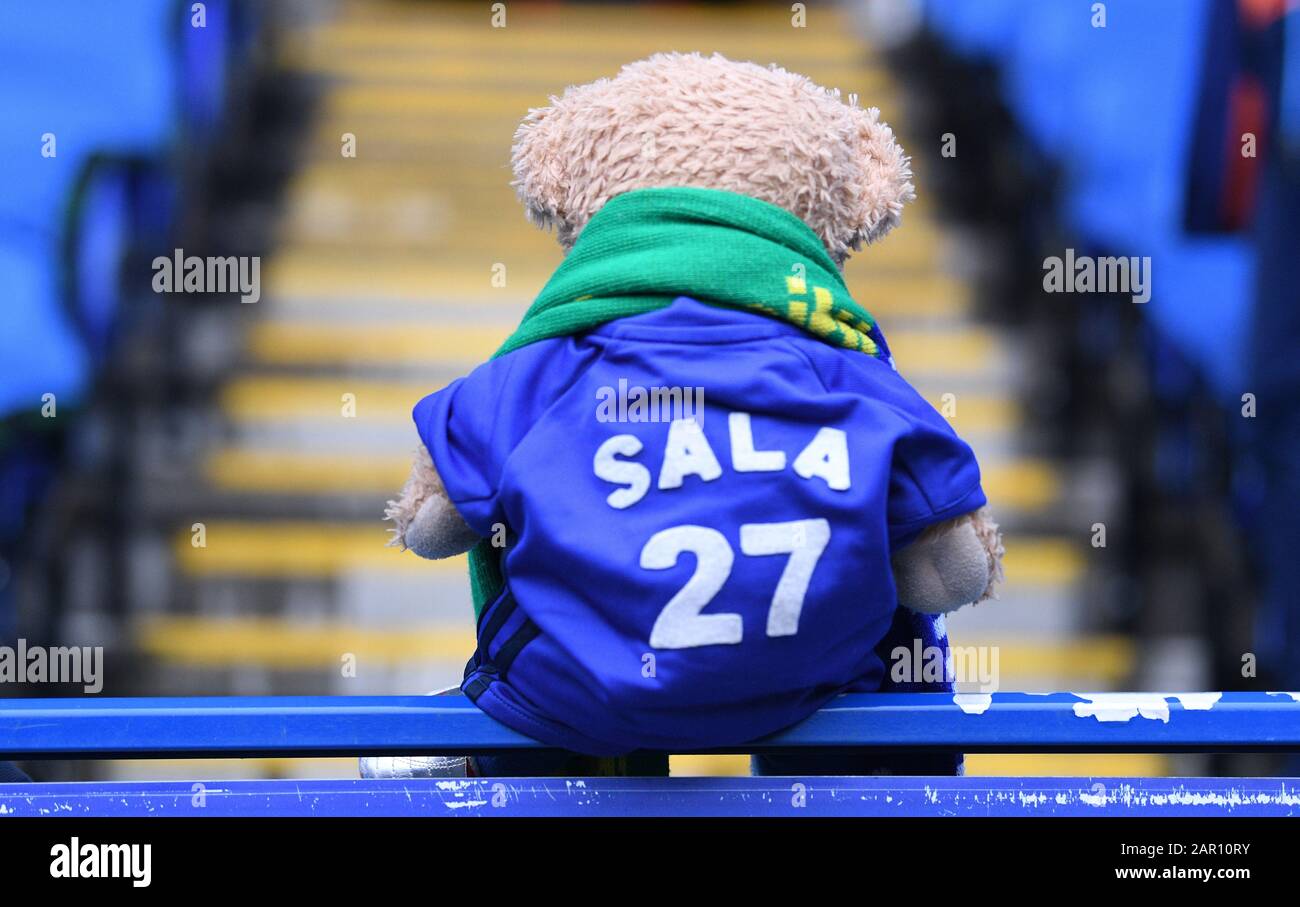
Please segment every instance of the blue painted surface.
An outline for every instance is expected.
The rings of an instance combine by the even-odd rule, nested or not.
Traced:
[[[519,817],[702,816],[742,817],[879,816],[1289,816],[1300,815],[1300,779],[1086,778],[819,777],[811,778],[663,778],[515,779],[242,781],[30,784],[0,787],[0,816],[369,816]]]
[[[183,7],[172,0],[136,0],[129,16],[114,4],[89,4],[72,0],[45,0],[38,14],[21,4],[0,4],[0,106],[6,125],[0,144],[6,166],[0,198],[0,221],[46,230],[58,224],[82,165],[96,152],[158,159],[167,155],[181,122],[179,72],[170,35],[182,25]],[[57,138],[57,157],[42,157],[42,136],[48,132]]]
[[[1255,264],[1253,244],[1240,238],[1188,236],[1185,208],[1201,79],[1217,75],[1205,68],[1206,36],[1219,25],[1208,0],[1145,0],[1108,6],[1105,27],[1093,27],[1093,4],[1028,0],[924,0],[928,26],[957,54],[996,64],[1002,97],[1031,146],[1059,168],[1060,217],[1075,245],[1087,254],[1150,257],[1154,269],[1153,296],[1141,315],[1204,375],[1213,393],[1234,409],[1247,382],[1245,341],[1252,307]]]
[[[255,697],[116,699],[105,698],[0,700],[0,758],[19,758],[410,754],[490,752],[536,747],[537,743],[495,722],[461,696],[413,697]],[[1300,750],[1300,694],[1233,693],[1215,694],[1071,694],[993,693],[986,709],[968,700],[965,711],[947,694],[880,693],[843,695],[799,725],[763,739],[712,752],[772,752],[795,747],[949,749],[967,752],[1126,751],[1135,752]],[[1093,715],[1098,701],[1105,721]],[[1134,714],[1124,721],[1125,706]]]
[[[0,306],[0,419],[15,412],[37,412],[44,405],[43,394],[54,393],[61,413],[76,406],[89,377],[90,362],[73,323],[58,301],[56,251],[52,242],[40,234],[0,228],[0,285],[6,294]],[[16,520],[25,511],[15,508],[3,516]]]

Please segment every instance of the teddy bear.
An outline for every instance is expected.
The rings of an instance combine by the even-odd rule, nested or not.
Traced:
[[[971,450],[902,376],[879,323],[847,291],[841,272],[848,255],[887,236],[914,195],[909,159],[878,112],[783,68],[698,54],[664,53],[624,66],[616,76],[569,89],[523,119],[512,146],[513,185],[531,222],[554,231],[566,256],[496,357],[414,406],[420,445],[408,481],[386,512],[395,527],[392,544],[433,560],[469,552],[479,642],[460,689],[493,718],[560,751],[590,757],[739,745],[797,722],[841,692],[936,688],[890,677],[888,652],[921,639],[946,647],[943,614],[994,596],[1003,551]]]

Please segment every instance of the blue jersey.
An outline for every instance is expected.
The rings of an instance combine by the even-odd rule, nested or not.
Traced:
[[[539,341],[487,363],[416,405],[414,418],[451,499],[469,526],[484,537],[504,540],[505,590],[479,615],[477,652],[467,668],[463,690],[492,717],[549,745],[596,755],[740,744],[799,721],[839,692],[878,690],[885,668],[876,650],[898,609],[889,557],[928,526],[984,505],[975,457],[944,420],[885,360],[829,346],[784,321],[680,298],[664,310],[613,322],[580,336]]]

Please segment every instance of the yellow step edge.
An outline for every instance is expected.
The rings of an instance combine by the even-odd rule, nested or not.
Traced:
[[[418,159],[390,160],[374,160],[361,155],[355,158],[324,158],[308,161],[288,179],[288,192],[333,191],[354,187],[398,192],[415,186],[437,188],[448,193],[461,192],[467,195],[488,190],[497,190],[513,198],[515,190],[509,185],[512,178],[508,145],[503,150],[503,162],[499,165],[478,160],[476,164],[472,156],[459,161],[433,161]],[[915,224],[926,222],[933,228],[940,223],[929,216],[923,218],[917,213],[925,209],[925,199],[919,199],[905,207],[904,222],[910,232]],[[891,240],[903,232],[901,225],[897,234],[891,234]]]
[[[194,547],[195,534],[190,527],[179,530],[173,541],[173,554],[182,573],[193,577],[222,576],[255,578],[329,578],[352,571],[403,572],[432,577],[463,578],[466,564],[463,556],[434,562],[385,546],[390,536],[386,524],[377,519],[375,524],[341,523],[212,521],[204,523],[205,547]],[[1064,585],[1077,581],[1085,565],[1081,551],[1087,545],[1064,539],[1009,536],[1004,539],[1009,586]]]
[[[478,363],[488,359],[511,332],[509,326],[450,325],[439,327],[424,323],[390,325],[369,323],[336,325],[306,321],[263,321],[252,326],[246,337],[247,352],[259,363],[282,365],[313,365],[348,364],[382,366],[393,364],[434,364],[439,362]]]
[[[511,175],[508,148],[503,147],[501,164],[491,164],[469,157],[462,161],[429,161],[421,160],[373,161],[362,155],[355,158],[334,157],[309,161],[290,179],[288,194],[290,198],[315,192],[337,192],[363,188],[369,192],[405,192],[414,187],[427,187],[452,196],[474,198],[484,193],[496,192],[501,198],[509,198],[520,222],[524,222],[523,211],[514,203],[515,191],[510,185]],[[872,247],[871,251],[885,247],[896,239],[916,232],[918,227],[938,228],[938,222],[930,216],[926,200],[922,198],[908,204],[904,217],[906,228],[902,227],[879,247]],[[850,272],[859,258],[850,259]],[[930,234],[925,240],[932,242],[936,235]],[[869,257],[869,250],[858,254]]]
[[[375,162],[360,156],[349,159],[341,158],[307,162],[289,179],[287,197],[321,191],[333,192],[361,187],[368,190],[398,192],[415,187],[429,187],[449,192],[462,191],[466,193],[496,190],[514,196],[515,191],[509,184],[512,176],[508,160],[501,168],[485,166],[461,166],[454,171],[454,179],[448,179],[450,175],[445,162],[406,161],[398,162]]]
[[[690,21],[688,32],[673,24],[657,26],[652,19],[641,26],[634,15],[618,21],[618,28],[600,28],[584,14],[584,21],[573,23],[517,22],[505,28],[492,28],[485,16],[481,24],[457,24],[435,19],[388,25],[371,21],[330,23],[303,37],[310,53],[341,55],[362,52],[395,54],[412,51],[462,51],[470,48],[485,56],[498,55],[516,61],[555,55],[577,54],[585,59],[626,57],[629,61],[668,50],[709,52],[718,51],[731,58],[780,63],[790,66],[864,64],[869,59],[866,45],[850,37],[852,27],[846,20],[825,20],[817,29],[791,29],[788,15],[772,18],[770,28],[746,31],[724,19]]]
[[[479,363],[489,358],[510,333],[511,327],[453,324],[439,327],[425,322],[386,324],[329,324],[316,321],[261,321],[251,326],[246,336],[246,350],[256,362],[269,365],[350,365],[382,367],[396,364]],[[993,336],[983,329],[972,328],[955,331],[922,331],[894,330],[887,334],[900,369],[906,374],[933,372],[953,375],[978,373],[994,363],[996,346]]]
[[[302,378],[254,377],[229,382],[219,395],[220,410],[231,422],[244,423],[299,421],[330,422],[337,419],[339,427],[410,424],[414,403],[440,388],[432,384],[404,382],[375,382],[345,378]],[[405,457],[370,457],[306,455],[299,451],[247,451],[228,449],[217,454],[210,478],[224,487],[265,487],[272,491],[277,483],[260,481],[256,475],[299,465],[315,470],[337,471],[353,478],[300,478],[299,483],[308,487],[319,480],[319,490],[336,490],[358,480],[365,491],[370,477],[384,476],[386,481],[407,468]],[[1061,492],[1060,472],[1049,462],[1027,457],[984,464],[982,482],[986,495],[1000,508],[1031,510],[1044,508],[1058,500]],[[1000,398],[974,398],[963,401],[960,418],[952,420],[957,432],[1000,434],[1015,429],[1016,409]],[[253,474],[243,479],[239,472],[246,467]],[[354,415],[344,415],[347,406]],[[942,400],[931,400],[938,408]],[[412,450],[417,443],[412,433]]]
[[[509,28],[536,28],[553,27],[594,29],[602,34],[606,29],[653,28],[676,30],[686,27],[697,29],[713,26],[731,31],[765,28],[791,28],[790,13],[783,8],[750,3],[718,5],[694,2],[650,5],[546,4],[522,4],[510,10]],[[360,22],[403,29],[410,24],[437,23],[443,27],[480,28],[489,21],[490,9],[470,4],[413,4],[399,0],[342,0],[335,23]],[[839,8],[830,7],[807,19],[808,29],[823,29],[840,36],[851,33],[853,23]]]
[[[303,147],[304,161],[322,163],[339,161],[342,136],[350,133],[355,139],[356,160],[379,161],[407,166],[435,159],[445,165],[447,174],[472,169],[509,173],[510,145],[521,114],[517,117],[503,117],[493,120],[415,120],[358,116],[341,119],[337,117],[320,117]],[[904,219],[914,219],[934,211],[926,195],[907,205]],[[891,105],[878,104],[887,123],[898,119]]]
[[[468,161],[433,174],[415,168],[398,168],[394,174],[381,175],[374,166],[313,166],[325,173],[307,174],[287,190],[287,212],[274,259],[325,259],[364,268],[375,258],[387,266],[428,267],[427,252],[388,251],[383,247],[393,235],[402,240],[421,239],[444,246],[475,230],[491,230],[494,241],[510,248],[510,243],[541,238],[547,241],[537,247],[555,252],[554,259],[559,262],[559,247],[552,234],[530,223],[511,185],[510,169],[472,164]],[[848,266],[848,277],[870,288],[872,279],[889,276],[882,269],[926,266],[935,280],[946,277],[937,270],[943,250],[943,230],[929,216],[916,216],[882,241],[855,252]],[[312,221],[325,215],[339,222],[327,230]],[[487,261],[499,259],[499,253],[484,253]],[[334,237],[356,241],[350,247]]]
[[[945,393],[932,389],[923,395],[934,408],[947,418],[959,435],[975,434],[1006,435],[1016,432],[1022,425],[1022,410],[1017,401],[1005,395],[979,394],[962,392],[953,395],[951,399],[945,399]]]
[[[246,778],[288,779],[303,778],[353,778],[358,776],[358,760],[354,758],[261,758],[239,759],[151,760],[111,760],[106,773],[116,780],[178,779],[200,777],[215,780]],[[1174,773],[1169,757],[1152,754],[969,754],[965,756],[966,775],[973,777],[1085,777],[1104,783],[1109,777],[1164,777]],[[670,774],[675,777],[735,777],[750,775],[750,760],[748,755],[696,755],[670,756]]]
[[[857,302],[883,319],[885,312],[896,318],[911,316],[928,318],[943,315],[954,318],[965,316],[969,309],[972,293],[968,285],[935,269],[929,269],[916,273],[893,273],[885,268],[889,255],[876,255],[886,251],[892,239],[905,240],[905,233],[887,238],[878,248],[865,249],[849,261],[844,273],[846,285]],[[884,324],[886,332],[890,325]]]
[[[502,117],[521,119],[532,109],[549,106],[551,95],[561,92],[565,85],[580,79],[573,80],[545,86],[540,83],[533,90],[494,90],[482,88],[476,90],[452,91],[440,83],[421,86],[378,84],[354,84],[338,86],[328,93],[322,105],[322,114],[340,121],[353,117],[366,117],[373,123],[378,117],[406,121],[413,118],[449,116],[471,117],[475,120]],[[897,106],[897,94],[883,86],[873,88],[870,104],[890,111]]]
[[[238,423],[266,422],[279,424],[289,420],[338,421],[341,426],[353,424],[411,424],[413,450],[417,444],[411,413],[418,400],[441,388],[436,384],[405,382],[378,382],[348,377],[311,378],[304,377],[250,376],[233,380],[225,384],[219,393],[218,404],[224,416],[230,421]],[[347,407],[356,415],[345,415]]]
[[[1007,755],[985,754],[968,754],[965,758],[965,772],[967,776],[1046,777],[1162,777],[1172,773],[1172,765],[1166,756],[1142,754],[1017,754]],[[698,777],[719,776],[746,776],[750,774],[750,761],[747,755],[675,755],[670,757],[670,773],[674,776]]]
[[[423,382],[375,381],[349,377],[285,377],[273,375],[252,375],[231,380],[222,387],[218,397],[218,404],[223,414],[232,422],[281,422],[287,419],[330,421],[344,418],[344,395],[352,395],[356,420],[365,423],[408,423],[415,402],[440,388]],[[958,433],[1006,434],[1019,427],[1020,409],[1011,398],[988,395],[962,394],[958,400],[956,416],[951,420]],[[942,412],[943,395],[932,392],[926,397],[930,403]]]
[[[203,464],[204,479],[221,490],[253,492],[269,494],[386,493],[395,498],[410,471],[411,456],[389,455],[327,454],[233,448],[225,448],[208,455]],[[412,427],[413,446],[419,442]]]
[[[473,653],[475,646],[473,615],[467,604],[463,629],[410,626],[392,629],[370,628],[336,622],[313,623],[278,617],[211,618],[205,617],[155,616],[136,620],[132,634],[136,647],[144,654],[163,661],[201,668],[224,668],[249,665],[278,670],[338,669],[346,656],[353,655],[359,668],[368,663],[397,664],[409,662],[440,661],[464,662]]]
[[[219,489],[274,494],[383,493],[396,494],[410,471],[410,451],[383,455],[254,448],[224,447],[206,456],[203,469],[205,479]],[[985,468],[981,481],[986,495],[998,508],[1027,511],[1044,508],[1056,500],[1060,485],[1053,467],[1035,460],[1013,460]],[[300,415],[295,399],[286,397],[255,401],[266,412],[278,411],[281,420]],[[394,422],[410,422],[410,404],[393,409]],[[419,442],[412,426],[411,443],[413,450]],[[337,407],[332,408],[330,419],[337,415]],[[358,397],[358,408],[364,404],[364,397]]]
[[[336,621],[310,622],[284,617],[153,616],[138,618],[133,626],[133,637],[142,652],[165,661],[197,667],[228,667],[243,664],[281,670],[336,666],[346,652],[368,661],[390,665],[423,660],[455,660],[467,658],[474,648],[473,618],[467,607],[464,626],[420,625],[384,629]],[[1134,668],[1135,654],[1132,641],[1118,637],[1100,637],[1058,642],[988,642],[997,648],[999,674],[1016,672],[1018,676],[1053,672],[1071,686],[1117,685],[1127,680]],[[954,646],[980,645],[968,639],[955,639]]]
[[[609,76],[621,66],[665,51],[720,53],[733,60],[750,61],[763,65],[775,64],[796,73],[820,67],[846,67],[863,65],[865,58],[861,46],[814,46],[815,38],[803,45],[778,39],[753,40],[728,36],[674,35],[657,38],[651,35],[622,36],[575,33],[569,34],[525,35],[516,34],[491,46],[475,45],[473,49],[488,59],[495,59],[505,66],[527,67],[531,62],[565,58],[572,54],[580,54],[586,62],[603,61]],[[298,59],[318,59],[323,56],[353,57],[367,55],[432,57],[447,52],[462,52],[467,48],[442,39],[449,36],[425,33],[379,36],[328,35],[316,37]]]
[[[341,303],[355,305],[358,298],[370,299],[383,298],[396,303],[420,303],[435,299],[454,301],[463,296],[508,304],[531,301],[563,258],[549,236],[538,232],[515,246],[506,261],[484,253],[477,264],[421,261],[410,261],[414,256],[390,256],[388,261],[354,262],[334,251],[296,245],[267,263],[263,275],[264,298],[273,301],[278,298],[308,299],[322,304]],[[936,273],[890,273],[884,269],[892,263],[884,247],[862,253],[869,260],[847,272],[846,281],[853,296],[881,321],[893,346],[889,322],[907,319],[960,319],[969,311],[970,290],[958,281]],[[505,287],[492,286],[493,265],[505,264]]]
[[[853,38],[855,21],[840,8],[830,7],[804,17],[804,27],[794,28],[790,11],[779,6],[748,3],[719,6],[707,3],[661,4],[643,6],[584,4],[520,4],[509,11],[509,19],[493,28],[494,11],[487,7],[449,3],[386,9],[383,4],[372,9],[368,3],[352,12],[315,22],[301,30],[305,35],[326,32],[391,32],[404,35],[422,29],[455,36],[458,44],[481,36],[493,41],[521,33],[531,36],[551,34],[583,35],[593,38],[624,33],[662,37],[680,35],[685,28],[705,36],[761,37],[768,36],[854,44],[864,55],[868,48]]]
[[[688,754],[669,756],[670,775],[676,777],[705,777],[714,776],[723,777],[746,776],[750,775],[750,759],[749,755],[725,754]]]
[[[407,181],[372,179],[370,169],[339,173],[330,184],[306,183],[290,188],[276,255],[352,260],[378,258],[392,264],[429,266],[427,246],[439,249],[492,247],[482,253],[487,260],[501,259],[500,248],[544,237],[545,241],[536,248],[557,253],[550,257],[559,262],[558,249],[551,234],[528,222],[523,208],[509,184],[509,173],[494,167],[475,170],[489,178],[473,180],[468,166],[443,173],[413,176]],[[889,276],[882,269],[910,268],[930,272],[924,275],[941,280],[940,234],[929,218],[915,217],[889,239],[858,252],[848,265],[849,278],[864,282]],[[490,231],[490,236],[476,236],[475,231]]]
[[[202,536],[191,527],[179,530],[172,543],[173,555],[181,572],[191,577],[222,576],[255,579],[327,579],[351,572],[364,571],[411,574],[433,578],[454,579],[466,577],[466,559],[461,556],[433,562],[386,545],[392,535],[378,514],[374,524],[343,523],[203,521]],[[195,548],[196,537],[206,544]]]
[[[320,198],[358,208],[387,208],[417,192],[457,214],[459,222],[479,222],[510,214],[507,226],[528,224],[514,188],[508,136],[503,139],[499,152],[486,159],[481,155],[468,154],[439,161],[439,166],[432,169],[418,160],[378,161],[363,154],[366,139],[371,135],[360,124],[337,121],[338,134],[331,132],[331,141],[335,146],[335,158],[316,158],[291,178],[285,192],[288,206],[302,206]],[[920,201],[908,204],[901,224],[879,243],[865,247],[856,254],[869,259],[877,249],[914,243],[924,246],[934,246],[943,226]],[[357,158],[337,157],[344,132],[351,132],[357,137]]]
[[[985,464],[981,470],[981,484],[986,495],[994,509],[1012,510],[1027,512],[1044,510],[1059,500],[1061,493],[1061,480],[1058,470],[1051,464],[1041,459],[1020,459],[1002,460]],[[958,431],[974,431],[974,423],[967,424],[958,422]]]
[[[111,780],[193,780],[197,778],[214,781],[258,778],[271,779],[352,778],[359,777],[358,759],[354,757],[254,757],[222,759],[191,759],[107,760],[105,773]]]
[[[357,116],[370,118],[387,117],[406,120],[414,118],[450,115],[479,117],[506,116],[523,117],[529,109],[547,106],[548,100],[545,90],[502,92],[455,92],[397,86],[369,86],[352,85],[336,87],[328,93],[322,105],[322,113],[340,120]]]
[[[356,159],[371,158],[376,146],[408,150],[411,145],[425,160],[434,149],[443,153],[438,156],[452,164],[457,161],[476,161],[484,165],[508,167],[510,162],[510,147],[515,129],[526,111],[488,123],[481,120],[451,120],[447,121],[390,119],[356,116],[347,118],[319,117],[304,150],[309,154],[314,152],[331,161],[340,159],[342,135],[350,132],[355,138]]]
[[[969,636],[956,631],[951,638],[952,646],[990,651],[995,649],[999,675],[1021,678],[1051,677],[1061,686],[1092,689],[1121,686],[1129,681],[1137,667],[1137,648],[1131,638],[1118,635],[1098,635],[1059,639],[1016,638],[1012,636]],[[992,667],[991,654],[981,653],[985,666]],[[1014,688],[1017,684],[1000,683],[1004,689]]]
[[[531,264],[526,250],[516,250],[506,265],[505,286],[497,287],[492,284],[492,260],[485,256],[480,264],[429,268],[374,267],[370,270],[358,269],[349,264],[328,263],[325,255],[297,256],[269,262],[264,275],[264,298],[271,300],[279,298],[309,299],[315,302],[356,304],[358,299],[382,299],[396,303],[428,303],[432,299],[454,302],[463,299],[521,306],[521,312],[545,283],[560,257],[558,250],[537,247]]]
[[[474,158],[466,151],[483,148],[480,158],[484,164],[495,168],[509,164],[511,147],[516,129],[530,110],[548,105],[548,98],[541,93],[522,104],[480,103],[473,97],[451,95],[419,105],[413,112],[404,115],[397,106],[381,102],[375,106],[351,106],[343,108],[325,101],[311,134],[310,144],[323,143],[332,158],[340,156],[341,138],[346,132],[355,136],[355,155],[358,160],[367,154],[366,145],[413,145],[446,151],[445,158],[449,165]],[[898,100],[884,93],[877,95],[872,106],[879,107],[884,122],[899,121],[904,115]],[[906,210],[915,214],[924,207],[913,203]],[[918,142],[913,140],[903,148],[910,150]]]
[[[531,224],[509,183],[510,173],[492,168],[492,181],[458,183],[454,174],[444,173],[433,181],[421,180],[409,184],[371,183],[363,170],[354,178],[342,176],[335,184],[292,187],[289,194],[289,226],[294,228],[296,219],[327,216],[341,221],[341,226],[319,235],[344,235],[352,224],[366,225],[407,212],[418,202],[419,224],[430,238],[453,242],[457,234],[476,229],[493,230],[505,249],[510,242],[529,237],[546,238],[545,249],[557,251],[554,257],[558,264],[560,248],[548,232]],[[926,265],[935,280],[944,277],[937,270],[942,234],[938,224],[926,217],[913,217],[886,238],[854,254],[846,268],[847,278],[869,286],[878,281],[887,282],[893,276],[882,270],[882,263]],[[324,254],[312,240],[281,244],[274,259],[325,259],[325,266],[373,269],[378,265],[411,270],[433,270],[425,252],[387,251],[351,251],[332,247]],[[483,256],[487,261],[518,259],[517,254]]]
[[[320,118],[304,146],[304,156],[308,161],[331,162],[340,160],[341,137],[347,132],[355,137],[356,160],[382,160],[405,164],[433,160],[441,161],[451,171],[469,166],[509,171],[511,141],[519,121],[526,111],[489,120],[452,118],[443,120],[374,117],[360,114],[344,118],[329,116]],[[904,217],[911,218],[932,210],[930,203],[923,196],[908,205]],[[885,121],[898,121],[894,105],[878,103]]]
[[[108,762],[108,775],[119,780],[205,777],[214,780],[244,778],[269,778],[358,777],[358,760],[354,758],[276,758],[259,757],[240,759],[144,760],[112,760]],[[1099,784],[1109,777],[1163,777],[1173,774],[1173,765],[1168,757],[1157,754],[969,754],[965,756],[966,775],[973,777],[1079,777],[1099,779]],[[747,755],[696,755],[670,756],[670,774],[675,777],[733,777],[750,775],[750,761]]]
[[[549,278],[550,272],[531,269],[523,273],[515,267],[509,268],[505,287],[492,287],[485,268],[459,269],[451,268],[435,279],[377,272],[369,282],[356,279],[336,280],[331,272],[306,266],[293,271],[280,270],[263,280],[265,306],[273,310],[281,300],[301,306],[319,306],[322,312],[347,306],[357,306],[359,300],[378,300],[398,314],[438,316],[450,306],[473,305],[504,314],[515,311],[520,317]],[[929,322],[945,328],[959,324],[969,304],[964,291],[949,294],[930,279],[898,276],[899,295],[866,306],[883,326],[892,348],[895,333],[906,322]],[[965,417],[959,404],[957,419]],[[367,313],[360,309],[358,321]]]
[[[937,373],[952,375],[972,375],[986,370],[997,361],[997,345],[993,335],[985,329],[972,327],[946,331],[891,329],[886,325],[886,337],[899,370],[906,375]]]
[[[279,53],[279,63],[286,69],[363,82],[389,82],[408,87],[428,85],[443,90],[490,92],[500,85],[516,87],[536,86],[551,94],[559,94],[566,86],[614,76],[622,64],[605,60],[595,62],[584,59],[536,59],[521,67],[502,67],[500,57],[470,49],[447,53],[431,58],[423,55],[329,54],[318,48],[289,43]],[[817,65],[806,66],[801,72],[820,85],[859,93],[863,104],[872,104],[871,92],[889,89],[895,84],[889,73],[882,68],[860,65]]]
[[[1003,560],[1007,587],[1042,586],[1069,586],[1080,580],[1085,568],[1084,552],[1088,549],[1084,538],[1077,540],[1051,537],[1004,536],[1005,554]],[[996,608],[996,601],[990,605]]]
[[[323,223],[310,202],[293,208],[280,233],[284,255],[332,261],[327,270],[345,269],[344,279],[358,293],[356,272],[370,266],[373,278],[385,284],[383,259],[406,256],[422,258],[421,267],[432,273],[458,261],[473,260],[494,264],[504,259],[504,263],[546,269],[559,265],[560,252],[551,235],[523,222],[523,214],[512,198],[492,216],[476,215],[472,221],[463,220],[458,211],[442,214],[429,214],[436,206],[403,207],[418,193],[408,192],[391,196],[391,206],[383,200],[367,208],[331,215],[331,220]],[[939,265],[936,246],[901,241],[896,245],[886,242],[863,253],[875,280],[906,278],[919,281],[925,278],[937,284],[943,279],[931,273]],[[917,316],[954,315],[964,311],[951,296],[919,302]],[[872,293],[872,312],[894,311],[900,304],[890,297]],[[358,253],[371,253],[376,261],[349,266],[347,260],[359,257]],[[293,262],[298,269],[314,267],[308,261]],[[267,262],[268,278],[276,264]],[[510,249],[510,256],[501,256],[502,249]]]
[[[701,18],[712,18],[721,22],[764,23],[771,21],[773,14],[771,7],[751,3],[717,6],[696,0],[694,2],[639,6],[618,5],[556,4],[521,5],[521,11],[511,20],[511,26],[571,23],[574,15],[581,15],[584,22],[611,25],[629,22],[640,24],[655,22],[681,24],[699,22]],[[413,20],[477,26],[491,13],[489,9],[470,4],[442,3],[435,7],[430,4],[413,4],[404,0],[340,0],[338,21],[364,20],[368,22],[402,24]],[[816,20],[824,25],[830,21],[844,22],[843,14],[833,7],[824,14],[828,18]],[[788,15],[779,6],[776,10],[779,23],[786,24]]]
[[[1107,777],[1162,777],[1172,774],[1172,764],[1168,757],[1157,754],[968,754],[965,758],[965,775],[985,777],[1079,777],[1103,779]]]

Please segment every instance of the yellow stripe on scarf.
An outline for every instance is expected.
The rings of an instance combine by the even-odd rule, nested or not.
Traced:
[[[877,355],[877,345],[869,335],[871,324],[836,305],[832,292],[827,288],[813,285],[812,289],[813,301],[811,307],[806,299],[788,298],[786,311],[775,310],[772,306],[759,303],[749,303],[746,308],[780,317],[823,339],[845,348]],[[792,296],[807,295],[808,287],[804,278],[788,274],[785,278],[787,292]]]

